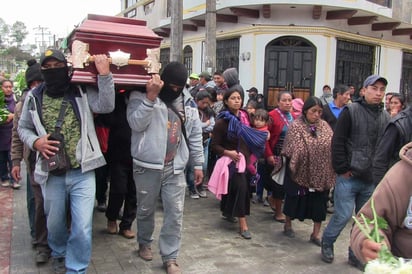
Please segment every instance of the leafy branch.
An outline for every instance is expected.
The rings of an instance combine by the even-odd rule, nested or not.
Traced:
[[[360,217],[362,218],[363,224],[359,222],[359,220],[354,216],[352,217],[358,227],[361,231],[368,239],[377,243],[382,243],[382,246],[379,252],[378,256],[379,260],[385,263],[392,265],[398,265],[398,260],[392,254],[389,250],[387,246],[383,242],[384,238],[380,232],[381,229],[385,230],[389,227],[387,221],[383,218],[377,215],[373,199],[371,199],[371,208],[373,216],[372,220],[368,218],[361,212]]]

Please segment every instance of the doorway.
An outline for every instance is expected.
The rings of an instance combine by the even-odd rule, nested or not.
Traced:
[[[266,46],[265,54],[265,78],[264,91],[266,107],[270,110],[278,106],[277,97],[280,92],[286,90],[290,91],[297,98],[304,100],[313,94],[315,75],[315,71],[316,49],[313,44],[304,38],[292,36],[285,36],[274,40]]]

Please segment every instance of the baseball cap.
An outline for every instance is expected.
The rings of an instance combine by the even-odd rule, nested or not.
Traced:
[[[255,87],[253,87],[248,90],[246,91],[249,92],[253,92],[258,93],[258,89]]]
[[[66,59],[64,55],[60,50],[52,49],[48,49],[43,53],[41,54],[40,61],[40,65],[43,66],[45,62],[51,58],[57,59],[58,61],[67,63]]]
[[[200,80],[199,79],[199,75],[197,73],[194,73],[190,74],[189,78],[192,79]]]
[[[379,81],[383,82],[386,87],[388,83],[386,79],[385,78],[378,75],[369,75],[365,80],[363,84],[363,87],[367,87],[374,84],[378,81]]]
[[[203,73],[202,71],[199,75],[199,77],[201,77],[205,78],[206,81],[210,81],[211,79],[211,74],[210,76],[209,72],[205,71]]]

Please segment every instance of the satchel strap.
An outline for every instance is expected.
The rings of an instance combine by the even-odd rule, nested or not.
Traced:
[[[64,120],[67,108],[69,103],[68,98],[67,92],[61,104],[61,105],[58,118],[56,122],[55,128],[55,132],[59,134]]]

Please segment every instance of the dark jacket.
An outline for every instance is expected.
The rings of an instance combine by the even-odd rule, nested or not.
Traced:
[[[330,105],[328,104],[324,105],[323,104],[323,108],[322,119],[326,121],[332,129],[332,130],[336,130],[335,129],[337,123],[337,119],[330,108]]]
[[[332,141],[332,162],[334,170],[338,174],[343,174],[349,171],[352,171],[353,176],[358,178],[368,183],[372,183],[372,162],[377,145],[389,120],[389,114],[384,110],[382,105],[370,105],[363,99],[346,106],[340,115],[336,126]]]
[[[402,147],[409,142],[412,141],[412,109],[409,107],[401,111],[398,115],[397,115],[390,120],[386,128],[382,138],[378,145],[373,162],[373,179],[375,184],[379,183],[389,168],[400,159],[399,156],[399,152]]]

